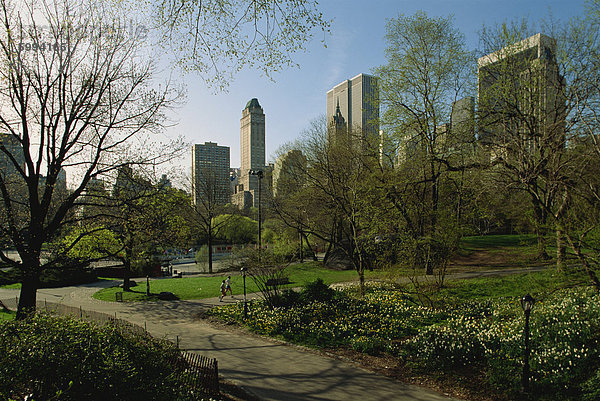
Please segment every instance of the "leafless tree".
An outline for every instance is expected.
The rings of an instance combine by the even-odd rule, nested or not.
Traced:
[[[0,173],[0,192],[3,198],[0,213],[2,234],[17,251],[21,260],[16,262],[0,251],[0,259],[20,272],[22,286],[17,316],[22,319],[35,305],[40,272],[57,264],[65,254],[49,256],[43,253],[46,244],[56,239],[63,227],[75,223],[82,214],[76,213],[79,203],[90,202],[90,197],[83,197],[92,179],[114,176],[117,169],[127,164],[148,165],[167,160],[172,154],[172,148],[156,149],[156,153],[141,149],[148,135],[159,130],[165,121],[164,111],[174,104],[181,93],[167,82],[159,86],[154,83],[155,64],[144,56],[140,38],[130,34],[117,9],[103,9],[102,3],[64,0],[54,2],[38,1],[15,2],[2,0],[0,4],[0,21],[2,28],[0,43],[0,127],[2,133],[0,155],[6,168]],[[62,193],[59,189],[65,171],[69,174],[70,190]]]
[[[213,245],[219,234],[220,229],[228,223],[237,210],[231,207],[227,207],[230,202],[230,187],[229,177],[221,177],[214,169],[208,168],[198,170],[199,175],[192,184],[193,200],[189,206],[190,210],[189,219],[196,232],[200,233],[206,240],[208,249],[208,263],[209,273],[213,273]],[[217,220],[215,218],[223,214],[227,217]]]

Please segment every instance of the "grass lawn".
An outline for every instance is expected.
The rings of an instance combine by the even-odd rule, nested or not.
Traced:
[[[0,286],[0,288],[11,289],[20,289],[21,287],[21,283],[16,283],[12,284],[4,285]]]
[[[16,313],[17,312],[12,311],[8,311],[0,310],[0,322],[3,321],[10,320],[14,320]]]
[[[123,301],[140,301],[157,300],[160,292],[166,291],[171,292],[181,299],[197,299],[219,297],[221,281],[231,274],[231,285],[234,296],[243,294],[243,277],[237,273],[225,273],[221,276],[205,277],[189,277],[178,279],[168,278],[151,281],[150,286],[151,296],[146,296],[146,283],[144,279],[134,280],[139,284],[129,292],[123,292]],[[282,287],[287,288],[299,287],[318,278],[322,279],[327,284],[357,280],[358,276],[355,270],[333,270],[322,267],[319,263],[311,262],[290,265],[286,271],[291,283]],[[121,288],[113,287],[100,290],[94,294],[94,298],[105,301],[115,301],[115,292],[122,292]],[[258,292],[258,288],[252,279],[246,276],[246,293]],[[377,277],[379,273],[366,271],[365,275],[367,279],[372,279]]]
[[[444,289],[440,289],[436,297],[458,300],[458,301],[490,299],[490,298],[513,297],[519,298],[525,294],[529,293],[535,296],[542,294],[546,295],[563,288],[567,288],[576,285],[583,285],[588,283],[587,277],[583,271],[573,272],[568,276],[553,269],[548,270],[518,274],[514,274],[502,276],[495,276],[465,280],[449,281]]]
[[[475,236],[463,237],[460,242],[462,247],[469,250],[494,248],[503,247],[519,247],[535,245],[537,244],[537,238],[535,234],[523,234],[519,235],[495,235]]]
[[[461,239],[459,248],[456,254],[451,258],[448,272],[484,270],[500,270],[508,268],[514,268],[555,264],[555,259],[542,260],[538,259],[537,238],[534,234],[523,234],[521,235],[490,235],[465,237]],[[552,258],[556,253],[554,238],[548,237],[546,251]]]

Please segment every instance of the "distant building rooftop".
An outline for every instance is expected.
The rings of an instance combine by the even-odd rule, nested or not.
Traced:
[[[259,103],[257,98],[253,98],[249,101],[248,101],[245,108],[247,109],[250,108],[261,108],[261,107]]]

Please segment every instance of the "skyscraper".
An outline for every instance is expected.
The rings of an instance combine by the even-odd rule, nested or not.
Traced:
[[[265,114],[257,99],[253,98],[247,103],[245,108],[242,112],[241,125],[241,159],[240,184],[243,185],[243,191],[249,191],[258,190],[258,176],[249,174],[249,170],[263,170],[265,167]]]
[[[307,160],[300,150],[291,150],[278,157],[274,165],[272,177],[273,193],[273,197],[286,197],[298,190],[303,184],[304,173],[306,166]]]
[[[18,139],[7,133],[0,133],[0,145],[4,147],[5,151],[0,151],[0,174],[2,174],[5,180],[10,176],[14,176],[13,179],[17,178],[18,172],[17,166],[15,164],[8,155],[15,159],[16,163],[21,169],[25,169],[25,160],[21,144]]]
[[[336,133],[342,130],[341,124],[345,124],[344,128],[350,132],[354,132],[360,134],[364,140],[366,138],[376,141],[379,135],[379,99],[378,78],[362,73],[350,79],[342,82],[327,92],[327,102],[326,109],[327,123]]]
[[[556,40],[540,33],[510,45],[478,59],[478,108],[480,117],[479,132],[479,140],[483,145],[495,147],[497,152],[508,150],[507,141],[519,137],[523,143],[528,142],[526,146],[532,150],[537,147],[540,137],[552,137],[564,142],[564,133],[565,101],[563,93],[564,79],[560,74],[556,60]],[[531,136],[533,130],[537,132]]]
[[[212,205],[224,205],[231,202],[230,177],[230,148],[225,146],[220,146],[212,142],[206,142],[203,144],[195,144],[192,148],[192,181],[193,189],[192,194],[194,204],[197,205],[201,202],[207,202]]]

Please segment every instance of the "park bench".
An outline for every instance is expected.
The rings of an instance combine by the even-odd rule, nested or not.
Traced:
[[[273,278],[267,279],[266,284],[265,282],[266,286],[277,286],[291,283],[288,277],[281,277],[279,278]]]

